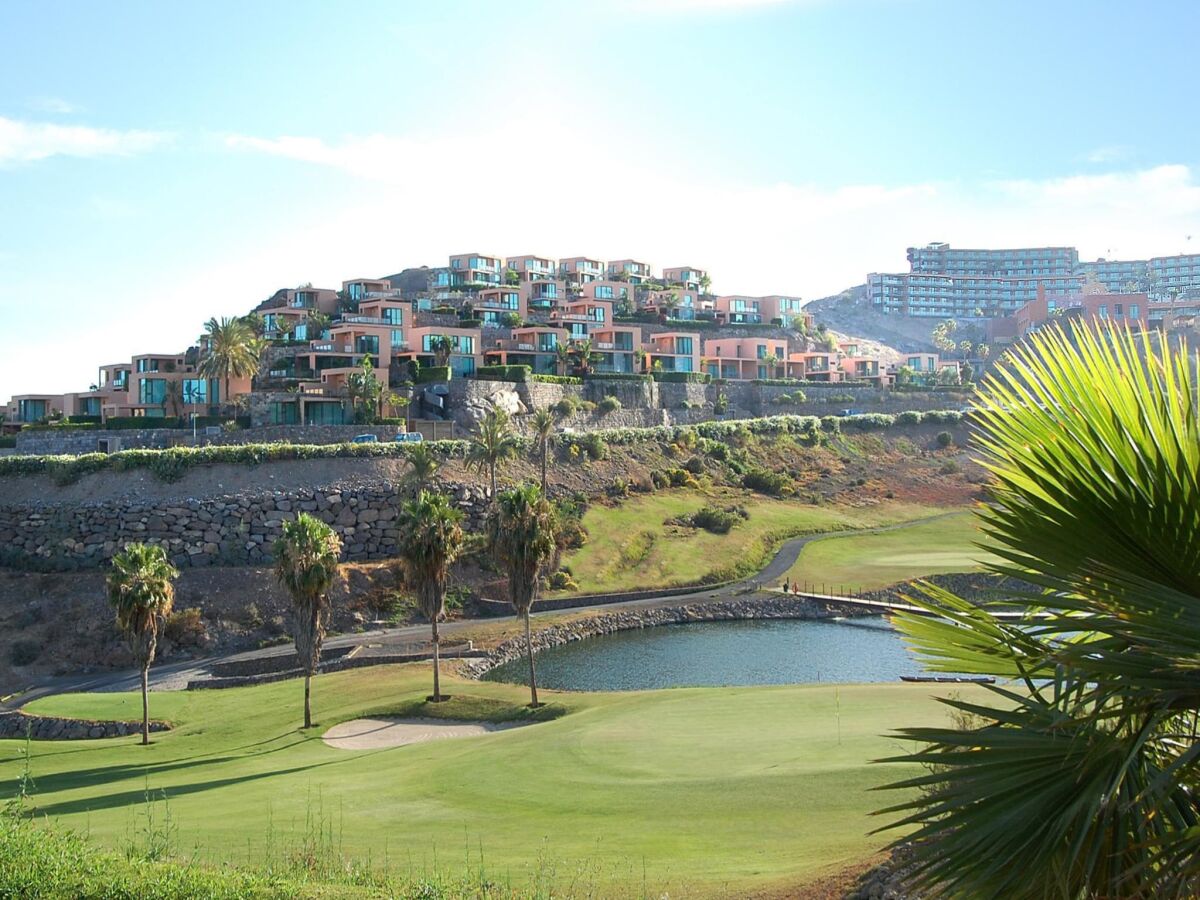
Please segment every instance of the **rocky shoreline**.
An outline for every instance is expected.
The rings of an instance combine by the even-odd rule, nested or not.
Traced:
[[[862,617],[876,615],[854,606],[818,601],[802,597],[784,597],[776,595],[748,595],[744,598],[694,603],[673,607],[624,610],[596,615],[534,631],[532,635],[533,648],[536,653],[551,647],[621,631],[686,623],[764,619],[820,619],[838,617]],[[460,671],[466,676],[478,679],[497,666],[521,657],[525,652],[524,636],[520,636],[503,642],[483,657],[463,664]]]

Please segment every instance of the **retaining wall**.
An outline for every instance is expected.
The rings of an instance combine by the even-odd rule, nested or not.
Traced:
[[[141,722],[86,720],[32,715],[19,711],[0,712],[0,738],[22,739],[28,735],[31,740],[81,740],[136,735],[141,733]],[[161,732],[171,729],[168,723],[152,720],[149,724],[150,732]]]

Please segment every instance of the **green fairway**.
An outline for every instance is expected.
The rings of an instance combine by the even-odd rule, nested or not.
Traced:
[[[978,527],[978,518],[973,512],[961,512],[911,524],[891,531],[869,534],[841,535],[816,540],[806,545],[789,574],[790,579],[840,590],[867,591],[934,574],[981,571],[992,555],[974,545],[983,537]]]
[[[868,793],[868,789],[914,770],[869,765],[869,760],[897,752],[899,742],[881,736],[893,728],[946,720],[928,685],[811,686],[676,690],[615,694],[546,694],[559,717],[491,735],[380,750],[342,751],[325,746],[318,734],[340,720],[401,708],[429,692],[429,669],[414,664],[323,675],[313,681],[318,726],[311,735],[297,730],[302,688],[299,680],[234,690],[154,694],[151,712],[177,725],[143,749],[135,738],[31,744],[36,809],[113,847],[140,840],[146,824],[146,796],[164,794],[176,835],[177,852],[208,860],[256,864],[324,828],[339,851],[389,867],[461,870],[482,863],[491,876],[601,886],[603,895],[725,895],[753,887],[795,885],[864,861],[887,842],[867,832],[881,824],[867,813],[898,798]],[[34,703],[32,713],[135,718],[141,699],[132,693],[58,696]],[[507,706],[472,698],[522,702],[527,695],[517,686],[447,679],[464,710],[502,717]],[[0,741],[0,780],[15,785],[23,741]]]
[[[936,515],[942,508],[895,502],[859,507],[837,505],[817,506],[793,500],[776,499],[740,490],[717,488],[704,492],[686,489],[668,490],[629,498],[614,506],[592,505],[582,519],[589,534],[588,542],[565,560],[581,592],[622,591],[715,581],[748,575],[765,564],[769,552],[776,541],[807,533],[872,527]],[[672,519],[694,513],[705,505],[728,506],[742,505],[750,515],[727,534],[713,534],[706,530],[665,523]]]

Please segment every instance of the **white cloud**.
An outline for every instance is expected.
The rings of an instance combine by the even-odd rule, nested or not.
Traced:
[[[67,115],[79,112],[79,107],[72,103],[59,97],[43,96],[34,99],[28,104],[30,108],[38,112],[63,115]]]
[[[20,121],[0,116],[0,165],[12,163],[32,162],[55,156],[89,157],[106,156],[127,156],[148,151],[161,145],[171,138],[166,133],[142,130],[123,131],[82,126],[66,126],[49,123]]]
[[[1109,164],[1128,159],[1132,152],[1132,148],[1124,145],[1107,145],[1092,149],[1082,157],[1085,161],[1096,164]]]

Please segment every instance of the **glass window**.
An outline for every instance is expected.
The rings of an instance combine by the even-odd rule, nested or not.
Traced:
[[[604,285],[595,287],[595,297],[599,299],[613,299],[614,295],[614,291],[612,286]]]
[[[184,405],[208,405],[208,379],[185,379],[182,383],[181,395]]]
[[[403,333],[402,329],[392,329],[390,333],[390,343],[391,347],[395,348],[403,346],[404,341],[403,338]]]
[[[298,424],[298,404],[294,401],[290,402],[273,402],[270,406],[270,423],[277,425],[291,425]]]
[[[345,424],[345,412],[340,402],[308,402],[305,406],[305,424],[314,425],[336,425]]]
[[[165,402],[166,396],[166,379],[142,378],[139,385],[139,403],[144,404],[161,404]]]

